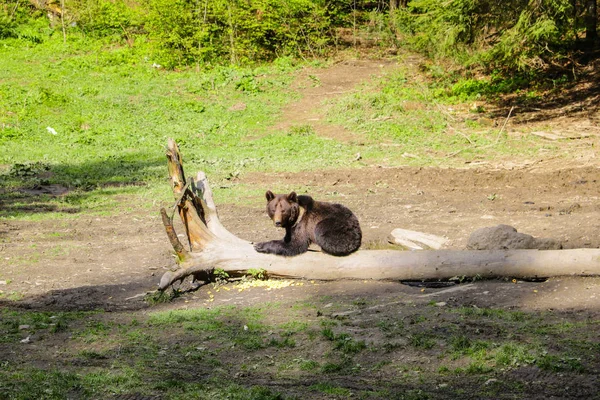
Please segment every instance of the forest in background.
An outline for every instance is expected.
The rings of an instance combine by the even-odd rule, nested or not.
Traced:
[[[246,65],[270,61],[283,56],[311,58],[328,56],[340,48],[365,44],[388,50],[402,46],[425,54],[431,58],[448,58],[469,69],[475,68],[484,72],[539,74],[553,68],[570,69],[590,56],[598,41],[596,0],[453,0],[449,1],[429,0],[353,0],[174,0],[5,0],[0,7],[0,36],[6,47],[13,39],[14,45],[30,46],[49,41],[70,44],[93,41],[137,47],[158,64],[170,69],[188,66],[209,67],[218,64]]]

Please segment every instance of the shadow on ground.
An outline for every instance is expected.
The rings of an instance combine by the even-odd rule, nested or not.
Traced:
[[[515,107],[511,116],[519,118],[518,120],[530,123],[550,121],[559,117],[588,117],[597,120],[596,114],[600,108],[600,50],[595,51],[582,56],[579,61],[575,61],[570,70],[563,68],[547,73],[546,76],[556,76],[556,80],[550,80],[544,85],[547,87],[542,96],[531,97],[526,89],[519,91],[507,96],[502,97],[498,103],[498,108],[491,113],[491,118],[502,119],[506,118],[511,107]],[[569,81],[564,83],[565,78]]]
[[[54,290],[17,301],[0,300],[0,306],[4,307],[37,311],[59,312],[78,311],[94,311],[99,310],[111,312],[126,311],[136,311],[151,307],[145,300],[146,293],[155,292],[157,285],[157,278],[149,277],[144,279],[117,285],[106,285],[84,286],[66,289]]]
[[[598,389],[597,374],[600,369],[596,350],[600,347],[596,333],[597,309],[585,309],[584,305],[568,310],[535,311],[524,305],[538,292],[556,293],[557,288],[575,285],[575,280],[534,283],[530,282],[484,281],[437,289],[420,288],[392,282],[355,281],[311,282],[292,281],[293,285],[278,290],[256,287],[239,290],[232,283],[219,288],[209,285],[170,302],[150,307],[139,295],[155,282],[150,278],[120,285],[102,285],[59,290],[11,304],[14,311],[106,311],[82,316],[53,333],[47,330],[31,333],[10,328],[15,341],[30,334],[25,356],[13,344],[0,343],[8,362],[26,371],[40,365],[60,371],[55,378],[62,383],[61,390],[88,389],[89,382],[82,379],[87,368],[118,375],[129,384],[118,387],[123,398],[146,398],[178,394],[193,397],[194,393],[208,393],[216,387],[226,388],[233,383],[241,390],[259,389],[270,396],[246,398],[299,398],[308,399],[361,397],[374,399],[545,398],[594,398]],[[16,390],[24,374],[0,385],[0,394]],[[581,281],[592,293],[599,289],[598,279]]]
[[[164,166],[164,160],[158,157],[140,153],[79,164],[62,164],[52,165],[39,162],[34,163],[14,164],[7,173],[0,175],[0,217],[5,217],[26,214],[49,213],[78,213],[81,208],[81,204],[94,197],[97,189],[104,189],[106,194],[107,189],[114,188],[114,194],[121,188],[131,186],[143,186],[145,181],[154,176],[159,169]]]

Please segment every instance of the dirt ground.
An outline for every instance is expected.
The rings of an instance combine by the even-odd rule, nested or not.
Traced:
[[[240,178],[243,183],[268,187],[276,184],[302,182],[316,198],[327,198],[329,193],[336,192],[336,199],[349,207],[357,214],[363,229],[363,246],[386,244],[391,230],[399,227],[443,236],[449,239],[448,248],[464,248],[470,234],[478,228],[505,223],[533,236],[559,239],[565,248],[600,248],[600,206],[597,201],[600,190],[600,169],[592,166],[576,168],[534,171],[530,168],[507,170],[502,169],[370,168],[355,170],[275,174],[251,174]],[[71,309],[142,307],[142,299],[129,297],[155,289],[161,274],[173,264],[171,250],[158,215],[130,213],[124,213],[117,217],[87,217],[64,221],[49,220],[38,222],[0,221],[0,234],[2,238],[2,290],[6,293],[16,292],[24,295],[23,302],[31,302],[33,306],[48,306]],[[283,234],[269,222],[264,209],[224,204],[218,207],[222,222],[230,231],[247,240],[256,241],[278,238]],[[571,287],[569,296],[552,307],[600,306],[591,296],[600,294]],[[496,303],[514,302],[514,306],[521,306],[521,300],[512,293],[501,292],[500,296],[509,296],[506,300],[496,299]],[[531,307],[550,307],[549,303],[545,301],[538,305],[530,303]],[[588,286],[588,280],[582,279],[580,286]],[[493,201],[488,198],[491,193],[497,195]],[[570,285],[579,286],[575,278]]]
[[[470,234],[478,228],[500,224],[512,225],[521,232],[562,241],[565,248],[600,248],[600,165],[596,157],[599,112],[582,106],[585,111],[559,113],[553,108],[554,131],[571,131],[573,126],[584,127],[587,136],[568,142],[557,141],[556,146],[565,146],[565,151],[576,152],[568,161],[553,159],[509,160],[466,165],[462,168],[430,168],[370,166],[359,169],[292,173],[253,173],[240,176],[239,183],[267,188],[277,185],[293,187],[299,183],[318,199],[341,202],[356,213],[363,227],[364,244],[385,243],[393,228],[404,228],[443,236],[449,239],[448,248],[464,248]],[[160,277],[173,263],[170,247],[156,207],[156,212],[124,212],[117,216],[104,216],[30,222],[0,220],[0,289],[6,297],[14,293],[22,296],[17,303],[27,308],[59,310],[142,310],[150,307],[143,301],[143,294],[155,290]],[[205,287],[161,307],[202,307],[224,304],[256,304],[267,301],[290,302],[325,294],[369,299],[369,304],[385,306],[402,294],[419,305],[434,300],[451,304],[524,310],[560,310],[596,319],[600,318],[600,278],[557,277],[541,283],[528,282],[484,281],[448,288],[422,290],[395,282],[321,282],[311,285],[289,287],[276,291],[258,289],[237,293],[222,290],[209,305]],[[297,87],[305,96],[287,109],[278,130],[296,124],[312,124],[317,134],[351,140],[354,135],[342,128],[324,124],[322,108],[316,107],[322,99],[350,92],[364,79],[385,74],[396,67],[393,61],[342,61],[326,69],[306,72]],[[273,227],[263,209],[229,204],[217,204],[222,222],[231,232],[247,240],[260,241],[282,237],[282,233]],[[510,123],[509,132],[518,132],[526,124],[549,124],[543,116],[533,120],[529,114]],[[522,370],[521,378],[542,381],[538,371]],[[586,393],[592,393],[597,382],[580,382]],[[538,398],[551,398],[554,388],[548,385]],[[314,88],[309,82],[317,76],[321,84]],[[349,315],[365,319],[365,312]]]

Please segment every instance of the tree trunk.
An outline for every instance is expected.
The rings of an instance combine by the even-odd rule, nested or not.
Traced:
[[[408,3],[408,0],[391,0],[389,1],[389,5],[390,11],[391,11],[395,10],[399,8],[406,8]]]
[[[172,219],[163,207],[161,213],[168,237],[178,257],[179,268],[162,276],[159,286],[161,291],[191,275],[196,276],[209,274],[216,268],[220,268],[232,276],[247,274],[250,269],[265,270],[267,276],[272,277],[326,280],[347,279],[404,280],[427,280],[448,279],[454,277],[481,277],[540,278],[561,275],[600,275],[600,249],[552,250],[503,250],[481,251],[442,250],[424,251],[363,250],[345,257],[337,257],[318,252],[310,252],[294,257],[286,257],[256,252],[252,244],[233,235],[220,223],[207,178],[201,171],[196,178],[187,184],[178,147],[170,138],[167,153],[169,173],[176,202],[173,212],[177,210],[187,233],[189,251],[179,240],[172,225]]]
[[[598,38],[597,29],[597,23],[598,19],[597,10],[597,0],[587,0],[586,5],[585,21],[586,29],[586,42],[590,43],[594,43]]]

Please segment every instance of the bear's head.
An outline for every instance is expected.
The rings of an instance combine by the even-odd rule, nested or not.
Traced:
[[[275,194],[270,191],[266,191],[267,207],[267,213],[277,227],[287,228],[293,226],[296,222],[299,216],[299,207],[296,193],[292,192],[289,194]]]

